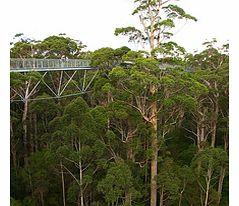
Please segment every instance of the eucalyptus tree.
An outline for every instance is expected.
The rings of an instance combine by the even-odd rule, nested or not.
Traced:
[[[41,76],[38,72],[32,72],[27,74],[13,73],[12,72],[10,82],[11,86],[11,91],[12,95],[19,95],[24,104],[20,103],[16,103],[21,106],[22,112],[22,121],[23,133],[22,137],[25,153],[24,161],[27,163],[27,156],[28,150],[27,152],[28,138],[28,121],[27,123],[29,111],[29,98],[35,94],[36,92],[36,86],[38,81],[40,80]],[[12,128],[11,132],[14,132]],[[11,107],[14,108],[13,104]]]
[[[111,69],[116,66],[121,64],[122,62],[122,56],[129,52],[130,50],[128,47],[124,46],[116,49],[115,50],[109,47],[106,47],[95,50],[97,51],[92,52],[90,56],[91,62],[92,67],[96,67],[100,69],[104,69],[108,70]]]
[[[22,58],[20,59],[27,58],[31,58],[35,57],[36,53],[36,46],[38,42],[36,40],[25,37],[23,33],[18,33],[20,34],[16,34],[13,39],[14,39],[14,42],[11,42],[10,57],[13,58]]]
[[[52,59],[59,58],[63,58],[61,57],[70,58],[79,58],[81,53],[81,50],[86,47],[81,41],[73,39],[60,35],[54,35],[46,38],[38,44],[37,45],[38,50],[41,55],[45,58],[54,58]]]
[[[50,148],[50,131],[49,124],[55,117],[60,115],[62,111],[61,112],[62,108],[52,99],[45,99],[42,101],[34,101],[30,102],[29,109],[29,125],[30,129],[29,134],[29,149],[31,153],[31,154],[35,152],[44,147]],[[37,98],[49,98],[50,96],[46,94],[43,93],[42,95],[38,95]]]
[[[191,74],[179,69],[168,69],[166,75],[164,70],[160,69],[158,61],[153,59],[141,58],[137,58],[134,65],[131,69],[126,69],[119,67],[114,68],[110,71],[109,76],[114,86],[124,91],[124,96],[118,96],[113,93],[114,102],[119,102],[127,105],[138,112],[145,123],[150,125],[151,129],[149,138],[150,142],[150,149],[151,172],[153,172],[157,171],[158,152],[160,145],[163,145],[166,134],[180,122],[184,115],[184,111],[193,111],[197,105],[196,98],[205,92],[205,86],[194,79],[193,79]],[[158,92],[152,94],[150,89],[152,85],[158,88]],[[158,174],[151,173],[151,186],[154,181],[154,177]],[[155,103],[156,109],[152,111]],[[153,184],[153,186],[157,185],[157,182]],[[149,70],[151,70],[149,74]],[[118,109],[119,113],[120,109]],[[157,186],[156,190],[157,193]]]
[[[197,182],[199,186],[200,190],[200,195],[201,205],[204,206],[210,205],[212,203],[219,205],[220,201],[218,203],[218,198],[220,194],[217,193],[215,188],[214,185],[216,184],[217,180],[220,175],[220,170],[222,165],[224,165],[228,163],[228,156],[226,152],[222,149],[220,148],[207,148],[195,155],[194,159],[192,161],[192,167],[194,170],[195,174],[197,177]],[[197,168],[200,163],[200,169]]]
[[[197,19],[184,11],[183,9],[178,6],[174,4],[169,4],[175,0],[135,0],[136,6],[135,10],[133,11],[132,15],[138,15],[140,22],[143,27],[143,30],[141,30],[131,26],[123,28],[117,28],[115,31],[115,36],[120,34],[129,36],[129,41],[144,42],[150,44],[150,49],[151,55],[155,48],[159,48],[161,43],[166,40],[170,39],[174,35],[170,31],[176,26],[175,24],[176,20],[180,19],[197,21]]]
[[[203,43],[208,47],[205,50],[198,54],[194,55],[193,61],[190,66],[194,69],[198,76],[198,80],[204,84],[209,90],[209,94],[205,97],[200,99],[201,105],[201,112],[198,113],[197,116],[205,119],[205,122],[208,121],[208,125],[202,126],[201,131],[203,127],[208,129],[209,133],[211,134],[210,143],[210,147],[215,147],[217,138],[216,137],[218,116],[219,116],[223,108],[220,108],[220,104],[221,100],[227,101],[228,95],[228,87],[229,89],[228,83],[229,83],[228,79],[229,71],[228,73],[229,66],[228,45],[226,44],[219,48],[215,48],[214,43],[216,43],[216,39],[212,42],[207,42]],[[205,136],[200,139],[206,139],[206,133],[206,132],[202,132]]]
[[[55,156],[52,152],[51,150],[46,148],[40,151],[38,151],[33,154],[29,157],[29,161],[28,165],[24,167],[21,171],[21,175],[24,181],[24,185],[26,190],[30,197],[32,197],[36,205],[40,205],[42,206],[54,203],[55,199],[57,199],[55,196],[58,191],[56,183],[57,183],[58,176],[54,174],[54,167],[56,163],[55,160]],[[51,196],[48,194],[51,193]]]
[[[63,197],[65,197],[66,195],[63,190],[67,190],[67,197],[66,199],[70,202],[78,202],[79,205],[83,206],[89,204],[86,202],[92,201],[86,191],[94,190],[93,185],[93,177],[102,166],[99,161],[103,159],[105,148],[101,141],[96,138],[97,136],[96,132],[99,132],[99,128],[105,124],[105,117],[100,117],[101,113],[99,108],[91,111],[86,102],[80,97],[79,97],[67,105],[64,110],[63,115],[52,120],[51,125],[54,139],[60,141],[55,150],[59,158],[60,171],[68,174],[73,180],[68,188],[65,188],[64,183],[64,175],[62,174],[62,183]],[[99,120],[100,120],[97,125],[94,117]]]
[[[215,47],[216,40],[214,40],[209,42],[205,42],[206,49],[199,53],[194,55],[193,59],[188,62],[191,61],[190,66],[195,70],[195,74],[196,78],[208,88],[208,94],[203,96],[199,97],[198,102],[198,107],[194,114],[194,119],[196,123],[197,132],[195,134],[197,138],[197,143],[199,151],[203,150],[208,146],[214,148],[221,144],[219,142],[223,142],[225,151],[228,152],[228,109],[229,83],[228,79],[229,71],[228,72],[229,67],[228,44],[226,44],[218,48]],[[220,202],[223,182],[225,177],[227,168],[223,165],[221,165],[220,175],[218,178],[218,200],[217,204],[221,203]]]
[[[81,54],[81,50],[85,47],[81,41],[75,40],[68,37],[60,36],[51,36],[47,38],[42,41],[36,41],[32,39],[24,37],[23,34],[16,34],[15,36],[18,40],[12,44],[10,51],[10,58],[19,58],[23,59],[28,58],[61,58],[62,56],[70,58],[79,58]],[[38,86],[43,75],[39,72],[28,72],[26,73],[11,73],[11,97],[19,96],[23,102],[23,104],[19,103],[11,103],[20,105],[23,109],[22,116],[23,136],[23,140],[24,150],[26,150],[25,156],[28,156],[27,155],[28,140],[31,133],[27,130],[29,130],[28,126],[31,120],[29,117],[29,99],[35,96],[37,92],[44,92],[44,88]],[[53,75],[53,85],[59,84],[58,80],[60,75],[58,72],[57,74]],[[27,163],[27,158],[25,157],[24,158],[25,163]],[[14,132],[13,129],[10,131]]]
[[[135,0],[136,7],[132,14],[134,15],[138,15],[140,22],[143,27],[143,30],[141,30],[131,26],[124,28],[116,28],[115,35],[119,35],[120,34],[129,36],[129,41],[143,42],[149,44],[149,52],[151,57],[153,56],[153,52],[156,48],[160,48],[161,43],[165,40],[170,38],[173,34],[170,32],[175,26],[175,21],[178,19],[192,20],[196,21],[196,18],[185,12],[183,9],[176,5],[171,4],[169,3],[173,1],[167,0],[164,1],[160,0]],[[157,133],[158,129],[158,108],[157,101],[152,101],[150,105],[148,114],[147,119],[152,125],[155,131],[152,140],[151,144],[153,149],[153,157],[151,161],[151,187],[150,206],[156,206],[157,202],[157,171],[158,141]],[[148,88],[149,95],[153,96],[157,94],[159,89],[156,82],[152,81]]]
[[[128,166],[124,161],[119,159],[114,163],[111,164],[104,179],[100,181],[97,187],[99,191],[103,193],[105,196],[106,202],[116,206],[121,205],[129,206],[131,205],[131,201],[135,199],[139,194],[138,195],[139,192],[135,190],[133,183],[134,183],[130,168]]]

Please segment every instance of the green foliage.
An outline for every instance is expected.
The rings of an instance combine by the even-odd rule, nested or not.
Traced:
[[[184,48],[176,43],[171,41],[165,43],[163,43],[162,42],[160,47],[153,50],[152,52],[154,55],[161,54],[164,58],[169,57],[174,58],[178,58],[180,61],[180,58],[183,58],[186,52],[185,48]]]
[[[131,174],[131,172],[129,168],[124,162],[120,160],[120,161],[111,164],[110,168],[108,170],[106,177],[98,183],[97,189],[104,194],[106,202],[110,203],[111,202],[116,202],[118,198],[122,198],[123,197],[125,192],[131,192],[133,196],[131,197],[134,198],[138,195],[138,192],[134,189],[133,184],[133,178]]]
[[[116,28],[115,33],[116,37],[120,34],[129,37],[129,41],[133,41],[139,43],[139,42],[144,43],[150,43],[150,52],[153,57],[155,53],[154,48],[158,48],[161,53],[165,53],[166,51],[161,49],[163,41],[170,39],[174,35],[169,31],[175,27],[175,21],[180,19],[198,21],[195,17],[187,13],[180,7],[176,5],[169,4],[170,0],[168,1],[152,0],[154,1],[148,0],[135,0],[136,7],[131,15],[137,15],[143,28],[144,29],[140,30],[132,26],[130,26],[123,28]]]
[[[63,182],[66,195],[66,205],[79,205],[80,195],[82,191],[85,204],[94,205],[149,205],[150,177],[150,162],[154,156],[154,149],[151,143],[155,130],[150,120],[152,116],[152,102],[157,104],[157,115],[158,158],[157,193],[164,192],[164,205],[178,205],[181,197],[181,205],[200,205],[200,198],[203,198],[208,169],[212,169],[212,177],[209,194],[210,204],[214,205],[219,195],[217,190],[219,177],[225,168],[223,187],[220,205],[228,205],[228,68],[227,44],[220,48],[214,48],[215,41],[205,43],[206,49],[199,53],[185,57],[185,49],[173,42],[169,41],[165,43],[160,42],[160,47],[154,50],[155,57],[144,58],[150,53],[139,51],[131,51],[128,47],[98,49],[94,52],[84,53],[85,57],[90,57],[93,64],[100,69],[93,83],[93,90],[77,98],[47,99],[40,101],[29,101],[29,112],[26,120],[27,128],[27,147],[24,151],[22,118],[24,102],[11,102],[11,205],[22,206],[35,206],[42,205],[42,198],[45,205],[63,205],[62,198]],[[20,34],[21,42],[12,47],[11,55],[15,57],[31,57],[33,48],[36,52],[34,57],[57,58],[61,55],[77,58],[81,56],[80,45],[74,40],[68,38],[64,35],[54,36],[44,39],[44,44],[23,38]],[[176,25],[174,19],[181,18],[187,18],[195,20],[178,7],[165,4],[164,10],[168,10],[169,17],[160,19],[154,25],[155,33],[160,28],[164,28],[168,31]],[[30,90],[41,77],[41,73],[35,73],[25,74],[11,73],[11,84],[22,92],[31,78]],[[216,142],[214,147],[203,147],[199,152],[197,132],[202,123],[200,118],[202,107],[207,109],[203,122],[205,130],[204,140],[206,145],[211,145],[212,131],[212,124],[216,121]],[[160,1],[147,1],[137,0],[138,6],[135,14],[142,14],[149,7],[154,8]],[[138,33],[136,28],[129,27],[116,30],[117,34],[133,35]],[[40,88],[33,97],[48,98],[44,88]],[[54,84],[58,84],[56,76],[52,75]],[[217,104],[219,113],[214,109]],[[76,91],[72,86],[71,91]],[[160,59],[156,58],[160,54]]]
[[[57,105],[55,104],[54,100],[50,99],[49,100],[41,101],[35,101],[30,103],[30,110],[34,113],[36,113],[40,115],[44,115],[46,118],[53,119],[53,117],[55,117],[59,111],[59,109]],[[49,98],[50,96],[46,94],[42,94],[44,95],[40,95],[36,98]],[[47,109],[47,110],[45,109],[46,107]]]
[[[131,51],[128,52],[124,55],[122,57],[123,60],[128,61],[134,61],[138,59],[138,58],[142,58],[143,56],[141,52]]]
[[[178,196],[180,185],[180,179],[177,175],[177,167],[173,161],[173,160],[169,158],[165,158],[161,163],[160,161],[159,172],[160,176],[158,178],[159,187],[164,189],[163,190],[167,193],[169,193],[169,194],[168,198],[172,200],[178,198]]]
[[[146,38],[141,31],[137,29],[134,27],[126,27],[124,28],[117,28],[115,29],[115,33],[114,33],[116,36],[121,35],[129,36],[129,42],[140,42],[140,40],[145,39],[146,41]]]
[[[109,69],[113,67],[115,62],[114,63],[115,58],[114,56],[115,54],[113,49],[108,47],[104,48],[102,48],[95,51],[91,54],[91,64],[94,68],[95,67],[102,69]]]
[[[106,137],[110,140],[112,140],[116,138],[116,136],[113,131],[109,130],[106,132]]]
[[[194,17],[188,14],[180,7],[179,6],[170,4],[171,5],[169,5],[165,7],[162,7],[166,10],[167,16],[167,17],[172,18],[177,18],[181,19],[183,18],[196,21],[198,20]]]
[[[77,196],[79,192],[79,187],[74,181],[69,187],[67,191],[67,200],[71,203],[77,202]]]
[[[70,58],[75,58],[80,54],[80,50],[85,47],[82,43],[76,40],[71,39],[67,37],[61,36],[50,36],[43,40],[38,46],[42,51],[45,51],[44,56],[48,58],[60,58],[63,56]]]
[[[118,48],[114,50],[114,55],[120,58],[122,58],[123,55],[127,54],[130,50],[131,49],[125,46]]]
[[[24,201],[19,200],[15,200],[15,199],[11,197],[10,200],[10,206],[36,206],[36,204],[32,198],[30,197],[26,197],[22,200]]]
[[[199,161],[200,163],[200,170],[198,175],[200,175],[201,172],[203,174],[201,175],[206,175],[207,171],[209,167],[217,173],[219,172],[220,166],[227,164],[228,160],[228,156],[226,152],[223,149],[219,148],[208,148],[203,151],[199,152],[194,158],[192,161],[192,167],[196,169],[197,169],[197,165]]]
[[[54,58],[52,59],[64,57],[73,58],[78,58],[81,54],[81,50],[86,46],[84,45],[83,45],[81,41],[72,39],[68,37],[65,37],[61,35],[57,36],[53,35],[53,36],[48,37],[42,41],[36,41],[29,39],[25,39],[21,38],[21,40],[15,43],[11,49],[10,54],[11,58]]]
[[[94,119],[98,128],[100,129],[105,127],[106,126],[108,122],[108,118],[107,111],[104,107],[100,106],[96,106],[98,107],[93,108],[90,112]]]
[[[13,48],[11,48],[10,53],[11,58],[28,58],[32,57],[33,53],[33,45],[32,43],[24,42],[17,42],[15,43]]]

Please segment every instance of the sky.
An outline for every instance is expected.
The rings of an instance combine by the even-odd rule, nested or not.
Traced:
[[[67,36],[82,41],[87,47],[87,49],[93,51],[102,47],[108,47],[117,48],[125,45],[135,50],[140,49],[137,45],[128,42],[127,37],[118,37],[114,36],[114,32],[115,28],[120,27],[134,26],[139,28],[140,26],[138,17],[131,15],[135,5],[133,0],[66,0],[62,1],[56,0],[42,0],[40,1],[28,0],[14,1],[10,5],[11,14],[15,14],[10,20],[9,33],[10,41],[16,33],[23,33],[28,37],[38,40],[42,40],[51,35],[56,35],[60,33],[66,33]],[[215,38],[221,43],[225,43],[229,38],[229,33],[227,21],[225,17],[225,5],[219,0],[181,0],[171,2],[176,3],[183,8],[188,13],[196,17],[199,22],[193,22],[189,21],[185,24],[181,22],[176,29],[176,33],[173,40],[186,48],[189,52],[200,49],[203,42]]]

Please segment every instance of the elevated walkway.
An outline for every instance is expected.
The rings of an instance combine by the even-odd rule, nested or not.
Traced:
[[[26,75],[27,80],[19,85],[17,84],[11,84],[11,102],[21,101],[26,102],[26,101],[48,99],[65,97],[78,95],[83,94],[89,91],[91,85],[97,74],[99,70],[90,66],[90,61],[81,59],[16,59],[12,58],[10,61],[10,71],[13,76],[15,72],[16,73],[21,73],[22,75]],[[51,97],[45,98],[38,98],[37,93],[41,90],[46,92]],[[40,72],[40,76],[35,79],[31,79],[31,74],[28,78],[27,73],[30,72],[35,72],[33,71]],[[74,93],[71,92],[74,86]]]
[[[90,65],[90,60],[74,59],[23,59],[11,58],[10,61],[10,72],[22,72],[41,71],[57,71],[76,70],[94,70],[97,68],[92,68]]]

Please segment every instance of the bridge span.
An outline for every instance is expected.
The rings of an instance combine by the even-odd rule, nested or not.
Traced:
[[[97,75],[99,69],[91,67],[90,60],[78,59],[19,59],[10,58],[10,66],[11,80],[11,86],[10,84],[11,92],[11,102],[21,101],[25,102],[27,101],[47,99],[56,98],[61,98],[65,97],[78,95],[83,94],[89,91],[91,87],[93,81]],[[39,91],[43,91],[42,90],[46,92],[49,97],[41,98],[38,95]],[[33,72],[38,72],[38,74],[34,76]],[[17,79],[17,84],[13,82]]]
[[[22,72],[41,71],[52,71],[81,70],[88,70],[97,69],[90,66],[90,60],[76,59],[33,59],[35,58],[29,59],[11,58],[10,61],[10,72]]]

